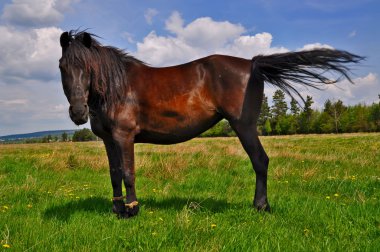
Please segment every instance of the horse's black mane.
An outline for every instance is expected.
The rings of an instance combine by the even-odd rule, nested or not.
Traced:
[[[100,102],[106,105],[110,105],[116,102],[122,102],[125,97],[128,85],[127,81],[128,67],[129,63],[146,64],[125,52],[125,51],[115,47],[102,45],[96,38],[100,38],[97,35],[86,32],[88,31],[69,30],[70,44],[64,53],[61,59],[65,59],[67,63],[82,67],[91,73],[91,91],[101,97]],[[85,33],[91,34],[91,47],[86,47],[83,42]]]

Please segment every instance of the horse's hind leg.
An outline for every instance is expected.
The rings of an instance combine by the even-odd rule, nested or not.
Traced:
[[[270,211],[270,206],[268,202],[267,195],[267,178],[269,159],[261,144],[257,134],[256,125],[248,125],[244,123],[240,122],[231,122],[231,125],[234,129],[243,147],[247,153],[251,161],[254,170],[256,174],[256,183],[255,194],[253,203],[255,208],[261,210]]]

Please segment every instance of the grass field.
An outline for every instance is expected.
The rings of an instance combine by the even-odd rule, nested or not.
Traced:
[[[255,176],[248,159],[236,138],[196,139],[183,144],[168,146],[136,145],[137,193],[141,206],[139,216],[126,220],[119,220],[111,212],[111,200],[112,192],[104,147],[101,142],[16,145],[0,145],[0,249],[12,251],[380,251],[380,134],[348,134],[344,135],[263,137],[262,142],[270,158],[268,196],[273,210],[271,214],[258,212],[252,208]]]

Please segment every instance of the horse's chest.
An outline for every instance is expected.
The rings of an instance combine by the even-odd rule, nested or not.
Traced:
[[[91,128],[94,134],[101,138],[108,137],[112,135],[110,125],[104,122],[107,121],[102,117],[104,117],[102,114],[98,113],[93,113],[90,118]]]

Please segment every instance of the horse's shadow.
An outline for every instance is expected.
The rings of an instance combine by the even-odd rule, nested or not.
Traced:
[[[99,214],[111,213],[111,209],[112,205],[111,201],[104,198],[98,197],[93,197],[89,198],[76,200],[72,200],[72,201],[60,204],[56,204],[46,209],[44,213],[44,219],[57,219],[63,221],[68,221],[72,215],[78,212],[93,212]]]
[[[225,200],[218,200],[210,198],[190,198],[172,197],[164,199],[157,199],[147,197],[149,198],[141,198],[140,202],[142,206],[142,212],[144,209],[161,209],[163,210],[168,209],[181,210],[185,208],[192,210],[206,211],[216,213],[223,212],[232,206]],[[99,197],[90,198],[75,200],[65,203],[59,205],[55,205],[45,210],[44,215],[44,219],[56,219],[67,222],[73,214],[80,212],[93,212],[100,215],[105,214],[112,214],[112,201]]]

